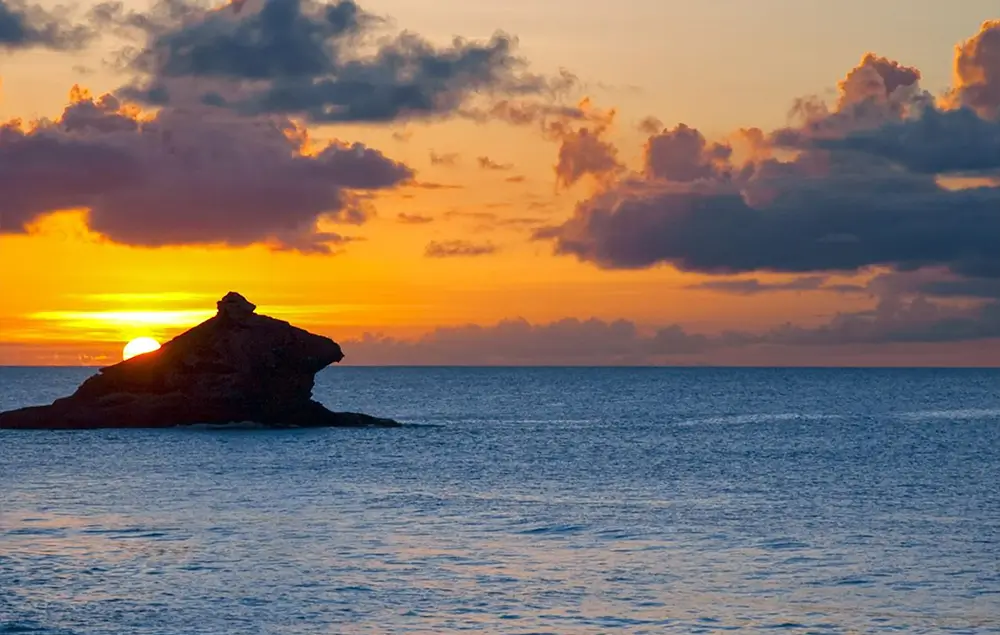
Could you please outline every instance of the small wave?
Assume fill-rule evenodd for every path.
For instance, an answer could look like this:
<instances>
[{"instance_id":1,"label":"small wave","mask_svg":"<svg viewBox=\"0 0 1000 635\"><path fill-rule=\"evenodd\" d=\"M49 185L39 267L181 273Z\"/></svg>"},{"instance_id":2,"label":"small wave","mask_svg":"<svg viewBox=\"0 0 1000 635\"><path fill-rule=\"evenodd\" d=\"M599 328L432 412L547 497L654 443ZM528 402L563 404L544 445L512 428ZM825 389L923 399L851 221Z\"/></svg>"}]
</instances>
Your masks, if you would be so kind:
<instances>
[{"instance_id":1,"label":"small wave","mask_svg":"<svg viewBox=\"0 0 1000 635\"><path fill-rule=\"evenodd\" d=\"M37 528L30 527L26 528L20 528L8 530L3 534L10 536L59 536L64 534L64 529L58 528Z\"/></svg>"},{"instance_id":2,"label":"small wave","mask_svg":"<svg viewBox=\"0 0 1000 635\"><path fill-rule=\"evenodd\" d=\"M838 579L832 583L836 586L859 586L870 585L873 581L870 579L861 577L857 578L849 578Z\"/></svg>"},{"instance_id":3,"label":"small wave","mask_svg":"<svg viewBox=\"0 0 1000 635\"><path fill-rule=\"evenodd\" d=\"M48 629L25 622L11 622L6 624L0 623L0 635L8 635L28 633L41 633L48 632Z\"/></svg>"},{"instance_id":4,"label":"small wave","mask_svg":"<svg viewBox=\"0 0 1000 635\"><path fill-rule=\"evenodd\" d=\"M560 425L583 425L600 423L601 419L573 419L557 418L535 419L471 418L461 418L457 419L448 419L447 423L468 425L471 424L524 424L535 425L539 424Z\"/></svg>"},{"instance_id":5,"label":"small wave","mask_svg":"<svg viewBox=\"0 0 1000 635\"><path fill-rule=\"evenodd\" d=\"M582 531L586 528L581 525L553 525L549 526L542 526L523 530L516 533L523 535L555 535L574 534Z\"/></svg>"},{"instance_id":6,"label":"small wave","mask_svg":"<svg viewBox=\"0 0 1000 635\"><path fill-rule=\"evenodd\" d=\"M901 419L914 421L937 420L947 419L954 420L968 420L979 419L1000 418L1000 409L957 409L953 410L935 410L917 411L897 413L895 416Z\"/></svg>"},{"instance_id":7,"label":"small wave","mask_svg":"<svg viewBox=\"0 0 1000 635\"><path fill-rule=\"evenodd\" d=\"M830 420L843 418L843 415L825 414L791 413L757 413L753 414L726 415L711 417L688 419L674 422L679 426L716 425L736 425L794 421Z\"/></svg>"},{"instance_id":8,"label":"small wave","mask_svg":"<svg viewBox=\"0 0 1000 635\"><path fill-rule=\"evenodd\" d=\"M273 429L275 427L253 422L247 421L245 422L237 422L222 424L209 424L211 423L187 425L180 427L182 429L196 431L229 431L252 430L266 430Z\"/></svg>"},{"instance_id":9,"label":"small wave","mask_svg":"<svg viewBox=\"0 0 1000 635\"><path fill-rule=\"evenodd\" d=\"M779 539L768 540L763 542L758 545L761 549L774 551L795 550L808 549L809 545L800 541L778 538Z\"/></svg>"},{"instance_id":10,"label":"small wave","mask_svg":"<svg viewBox=\"0 0 1000 635\"><path fill-rule=\"evenodd\" d=\"M247 421L221 424L192 424L170 428L175 430L208 431L214 432L221 431L283 431L317 429L367 429L365 428L339 428L335 426L324 428L294 427L276 426ZM421 422L403 422L401 428L442 428L447 426L441 423Z\"/></svg>"}]
</instances>

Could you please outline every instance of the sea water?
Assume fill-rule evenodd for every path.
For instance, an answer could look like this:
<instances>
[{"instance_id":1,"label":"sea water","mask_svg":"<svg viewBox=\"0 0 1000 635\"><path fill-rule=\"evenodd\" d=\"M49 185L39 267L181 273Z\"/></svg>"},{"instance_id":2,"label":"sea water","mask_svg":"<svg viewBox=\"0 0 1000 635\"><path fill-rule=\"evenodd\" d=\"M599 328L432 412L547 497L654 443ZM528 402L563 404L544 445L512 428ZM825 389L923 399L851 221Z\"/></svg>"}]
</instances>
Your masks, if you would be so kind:
<instances>
[{"instance_id":1,"label":"sea water","mask_svg":"<svg viewBox=\"0 0 1000 635\"><path fill-rule=\"evenodd\" d=\"M66 432L0 431L0 633L76 634L397 633L705 633L728 632L841 633L1000 633L1000 371L985 370L653 369L375 369L342 367L320 373L315 396L331 407L393 417L414 425L394 430L317 430L191 429ZM0 409L45 403L72 391L92 369L0 369Z\"/></svg>"}]
</instances>

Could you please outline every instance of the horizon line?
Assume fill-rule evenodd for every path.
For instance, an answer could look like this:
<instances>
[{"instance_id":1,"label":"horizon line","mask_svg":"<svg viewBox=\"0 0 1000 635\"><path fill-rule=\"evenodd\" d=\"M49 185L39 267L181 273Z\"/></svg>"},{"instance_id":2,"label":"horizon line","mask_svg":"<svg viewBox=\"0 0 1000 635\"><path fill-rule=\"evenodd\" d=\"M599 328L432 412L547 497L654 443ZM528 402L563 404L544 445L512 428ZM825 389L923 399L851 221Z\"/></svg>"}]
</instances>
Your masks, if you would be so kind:
<instances>
[{"instance_id":1,"label":"horizon line","mask_svg":"<svg viewBox=\"0 0 1000 635\"><path fill-rule=\"evenodd\" d=\"M751 370L781 370L785 369L806 370L1000 370L1000 365L894 365L890 364L878 365L800 365L794 364L772 365L746 364L682 364L670 365L648 364L457 364L367 364L345 365L331 364L320 371L333 368L346 369L613 369L720 370L734 369ZM91 369L98 370L116 365L86 365L0 364L0 369Z\"/></svg>"}]
</instances>

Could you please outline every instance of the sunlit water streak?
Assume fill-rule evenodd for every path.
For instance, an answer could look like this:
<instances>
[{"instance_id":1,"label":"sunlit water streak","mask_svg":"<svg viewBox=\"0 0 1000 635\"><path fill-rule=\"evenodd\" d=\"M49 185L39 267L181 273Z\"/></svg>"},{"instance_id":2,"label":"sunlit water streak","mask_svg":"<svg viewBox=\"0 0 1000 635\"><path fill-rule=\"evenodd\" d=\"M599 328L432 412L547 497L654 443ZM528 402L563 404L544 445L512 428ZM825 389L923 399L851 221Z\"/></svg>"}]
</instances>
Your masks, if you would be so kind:
<instances>
[{"instance_id":1,"label":"sunlit water streak","mask_svg":"<svg viewBox=\"0 0 1000 635\"><path fill-rule=\"evenodd\" d=\"M405 430L179 430L60 433L0 431L0 633L83 634L320 633L682 633L753 632L824 633L910 632L999 633L1000 625L1000 371L510 369L336 369L322 373L317 395L331 405L419 423ZM47 401L71 391L90 371L69 369L0 369L0 409Z\"/></svg>"}]
</instances>

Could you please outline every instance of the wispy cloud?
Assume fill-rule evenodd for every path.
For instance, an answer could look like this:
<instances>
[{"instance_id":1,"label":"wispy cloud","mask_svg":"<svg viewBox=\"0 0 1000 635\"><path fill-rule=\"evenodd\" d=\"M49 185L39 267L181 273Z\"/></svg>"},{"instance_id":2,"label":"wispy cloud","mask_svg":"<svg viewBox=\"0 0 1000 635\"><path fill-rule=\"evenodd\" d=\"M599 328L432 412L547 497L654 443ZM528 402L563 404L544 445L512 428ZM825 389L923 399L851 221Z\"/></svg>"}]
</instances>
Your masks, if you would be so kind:
<instances>
[{"instance_id":1,"label":"wispy cloud","mask_svg":"<svg viewBox=\"0 0 1000 635\"><path fill-rule=\"evenodd\" d=\"M498 251L498 247L491 243L479 243L463 240L450 240L446 241L433 241L427 244L425 251L425 256L431 258L461 258L483 256L494 254Z\"/></svg>"},{"instance_id":2,"label":"wispy cloud","mask_svg":"<svg viewBox=\"0 0 1000 635\"><path fill-rule=\"evenodd\" d=\"M486 156L481 156L477 158L477 162L480 168L485 170L502 171L507 171L513 169L515 165L507 163L503 164L497 162Z\"/></svg>"},{"instance_id":3,"label":"wispy cloud","mask_svg":"<svg viewBox=\"0 0 1000 635\"><path fill-rule=\"evenodd\" d=\"M416 225L433 223L434 219L433 217L417 214L398 213L397 218L397 222L404 224Z\"/></svg>"}]
</instances>

